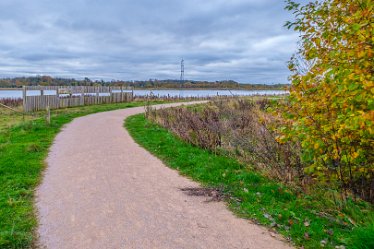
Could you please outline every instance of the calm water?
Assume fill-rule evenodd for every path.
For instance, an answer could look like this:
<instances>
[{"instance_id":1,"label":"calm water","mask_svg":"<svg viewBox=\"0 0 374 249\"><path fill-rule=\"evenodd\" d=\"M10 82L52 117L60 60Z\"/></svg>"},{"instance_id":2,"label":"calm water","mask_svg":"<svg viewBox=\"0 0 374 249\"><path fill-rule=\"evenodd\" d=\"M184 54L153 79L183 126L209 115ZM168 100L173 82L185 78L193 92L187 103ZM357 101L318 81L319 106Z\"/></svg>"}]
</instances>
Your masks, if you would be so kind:
<instances>
[{"instance_id":1,"label":"calm water","mask_svg":"<svg viewBox=\"0 0 374 249\"><path fill-rule=\"evenodd\" d=\"M232 96L233 95L240 96L263 95L277 95L289 93L287 91L275 90L256 90L252 91L246 90L219 90L211 89L213 90L206 89L208 90L134 90L134 95L139 96L154 95L162 97L162 96L179 97L177 96L184 97L204 97L222 95ZM22 98L22 90L0 90L0 98ZM40 91L28 91L27 94L29 96L33 96L40 95ZM55 95L57 91L44 91L44 95ZM99 95L107 95L105 92Z\"/></svg>"}]
</instances>

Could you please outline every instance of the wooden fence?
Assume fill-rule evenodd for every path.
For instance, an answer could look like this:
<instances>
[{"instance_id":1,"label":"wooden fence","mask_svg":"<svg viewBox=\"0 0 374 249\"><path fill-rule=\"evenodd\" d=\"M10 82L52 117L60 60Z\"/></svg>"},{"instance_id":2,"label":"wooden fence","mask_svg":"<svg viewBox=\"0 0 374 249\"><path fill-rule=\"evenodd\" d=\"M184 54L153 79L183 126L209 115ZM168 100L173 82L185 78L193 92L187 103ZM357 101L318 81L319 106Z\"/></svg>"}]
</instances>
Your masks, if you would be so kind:
<instances>
[{"instance_id":1,"label":"wooden fence","mask_svg":"<svg viewBox=\"0 0 374 249\"><path fill-rule=\"evenodd\" d=\"M54 109L78 106L109 103L129 102L133 100L133 89L122 87L94 86L23 86L23 106L25 112L30 112L42 110L46 110L47 107Z\"/></svg>"}]
</instances>

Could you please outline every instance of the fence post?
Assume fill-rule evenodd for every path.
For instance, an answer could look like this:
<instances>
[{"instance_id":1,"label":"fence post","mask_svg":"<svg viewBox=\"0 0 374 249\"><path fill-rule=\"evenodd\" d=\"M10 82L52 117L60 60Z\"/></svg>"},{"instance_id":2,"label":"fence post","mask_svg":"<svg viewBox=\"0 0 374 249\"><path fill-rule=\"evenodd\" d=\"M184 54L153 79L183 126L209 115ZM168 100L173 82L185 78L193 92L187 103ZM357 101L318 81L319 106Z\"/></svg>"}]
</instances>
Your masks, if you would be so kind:
<instances>
[{"instance_id":1,"label":"fence post","mask_svg":"<svg viewBox=\"0 0 374 249\"><path fill-rule=\"evenodd\" d=\"M98 86L95 87L96 95L96 99L95 104L99 104L99 96L100 96L99 92L100 90Z\"/></svg>"},{"instance_id":2,"label":"fence post","mask_svg":"<svg viewBox=\"0 0 374 249\"><path fill-rule=\"evenodd\" d=\"M50 108L49 105L47 105L46 110L47 114L46 112L46 119L48 126L51 122Z\"/></svg>"},{"instance_id":3,"label":"fence post","mask_svg":"<svg viewBox=\"0 0 374 249\"><path fill-rule=\"evenodd\" d=\"M22 86L23 100L23 111L26 112L27 110L27 108L26 103L27 105L26 98L26 94L27 90L25 85Z\"/></svg>"},{"instance_id":4,"label":"fence post","mask_svg":"<svg viewBox=\"0 0 374 249\"><path fill-rule=\"evenodd\" d=\"M46 108L47 105L44 97L44 89L40 88L40 96L41 96L40 98L40 102L39 102L41 106L40 108L44 108L42 109Z\"/></svg>"},{"instance_id":5,"label":"fence post","mask_svg":"<svg viewBox=\"0 0 374 249\"><path fill-rule=\"evenodd\" d=\"M59 90L59 86L57 86L56 89L56 93L57 105L57 109L61 108L60 107L60 103Z\"/></svg>"},{"instance_id":6,"label":"fence post","mask_svg":"<svg viewBox=\"0 0 374 249\"><path fill-rule=\"evenodd\" d=\"M121 104L123 101L123 86L120 87L121 93Z\"/></svg>"},{"instance_id":7,"label":"fence post","mask_svg":"<svg viewBox=\"0 0 374 249\"><path fill-rule=\"evenodd\" d=\"M113 99L112 87L109 86L110 99L109 103L113 103L114 102Z\"/></svg>"},{"instance_id":8,"label":"fence post","mask_svg":"<svg viewBox=\"0 0 374 249\"><path fill-rule=\"evenodd\" d=\"M84 86L81 86L81 105L85 106L83 105L85 105L84 100Z\"/></svg>"}]
</instances>

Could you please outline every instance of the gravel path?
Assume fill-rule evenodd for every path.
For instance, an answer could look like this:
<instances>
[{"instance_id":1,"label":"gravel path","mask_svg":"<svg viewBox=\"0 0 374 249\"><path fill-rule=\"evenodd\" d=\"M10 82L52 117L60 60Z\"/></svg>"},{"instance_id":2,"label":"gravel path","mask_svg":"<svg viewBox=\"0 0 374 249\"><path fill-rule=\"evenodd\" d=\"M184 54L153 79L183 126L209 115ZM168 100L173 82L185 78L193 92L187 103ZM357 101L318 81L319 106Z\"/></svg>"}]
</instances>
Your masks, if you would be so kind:
<instances>
[{"instance_id":1,"label":"gravel path","mask_svg":"<svg viewBox=\"0 0 374 249\"><path fill-rule=\"evenodd\" d=\"M270 235L267 230L246 220L237 218L229 211L222 202L205 202L205 197L188 196L179 188L190 187L199 187L197 183L179 175L177 171L168 168L159 160L135 143L123 126L123 120L128 116L143 112L143 107L133 108L94 114L78 118L68 124L56 138L47 159L47 165L42 183L37 191L36 205L38 210L39 226L38 230L40 247L51 249L106 249L133 248L146 249L150 248L171 249L189 248L193 249L240 248L291 248L287 244Z\"/></svg>"}]
</instances>

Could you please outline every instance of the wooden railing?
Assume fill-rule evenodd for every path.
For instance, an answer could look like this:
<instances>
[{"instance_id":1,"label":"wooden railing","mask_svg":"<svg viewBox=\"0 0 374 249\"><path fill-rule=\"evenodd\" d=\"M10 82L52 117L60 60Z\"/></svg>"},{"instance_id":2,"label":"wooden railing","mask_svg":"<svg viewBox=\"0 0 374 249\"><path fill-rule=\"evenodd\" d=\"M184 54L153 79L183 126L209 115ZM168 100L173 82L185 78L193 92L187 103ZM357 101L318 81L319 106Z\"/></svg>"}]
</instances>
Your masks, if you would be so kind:
<instances>
[{"instance_id":1,"label":"wooden railing","mask_svg":"<svg viewBox=\"0 0 374 249\"><path fill-rule=\"evenodd\" d=\"M23 86L23 106L25 112L30 112L49 109L54 109L78 106L109 103L129 102L133 100L133 88L100 86Z\"/></svg>"}]
</instances>

